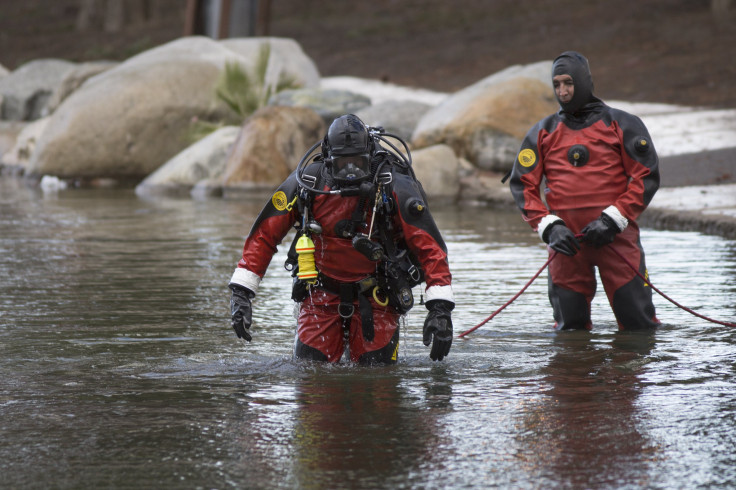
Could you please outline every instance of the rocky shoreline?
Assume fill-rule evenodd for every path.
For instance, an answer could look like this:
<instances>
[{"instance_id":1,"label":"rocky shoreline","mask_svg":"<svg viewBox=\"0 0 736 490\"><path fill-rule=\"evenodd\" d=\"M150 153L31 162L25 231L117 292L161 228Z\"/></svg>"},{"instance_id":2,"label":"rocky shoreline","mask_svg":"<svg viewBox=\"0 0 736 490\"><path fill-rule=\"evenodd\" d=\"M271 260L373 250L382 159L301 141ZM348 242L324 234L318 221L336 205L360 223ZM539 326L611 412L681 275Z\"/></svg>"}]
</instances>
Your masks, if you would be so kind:
<instances>
[{"instance_id":1,"label":"rocky shoreline","mask_svg":"<svg viewBox=\"0 0 736 490\"><path fill-rule=\"evenodd\" d=\"M153 49L118 64L74 64L59 60L37 60L0 76L0 166L3 174L15 173L46 186L109 186L137 182L138 195L223 196L271 189L283 180L335 116L349 112L357 114L368 124L400 136L411 148L415 171L431 199L514 207L508 187L500 181L515 159L522 136L534 122L557 109L549 84L550 61L508 67L456 92L444 93L349 77L322 78L313 62L293 40L268 38L217 41L196 37L181 39ZM643 118L659 151L662 187L640 221L643 226L694 231L736 238L736 189L727 187L736 181L736 111L629 102L608 102ZM245 118L233 119L223 101L212 102L219 77L231 63L251 64L268 46L274 71L262 82L272 88L282 77L298 82L298 88L272 94L267 104ZM221 125L207 137L187 142L183 137L197 120ZM686 186L700 185L708 188L691 189Z\"/></svg>"}]
</instances>

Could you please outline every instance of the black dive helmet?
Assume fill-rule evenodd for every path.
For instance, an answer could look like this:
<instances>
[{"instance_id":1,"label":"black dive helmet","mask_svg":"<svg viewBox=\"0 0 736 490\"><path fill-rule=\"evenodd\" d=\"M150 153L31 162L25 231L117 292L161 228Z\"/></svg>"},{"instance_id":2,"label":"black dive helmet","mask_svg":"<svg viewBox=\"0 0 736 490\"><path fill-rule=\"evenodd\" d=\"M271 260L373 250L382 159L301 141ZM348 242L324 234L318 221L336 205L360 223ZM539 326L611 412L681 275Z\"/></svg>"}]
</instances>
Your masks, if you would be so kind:
<instances>
[{"instance_id":1,"label":"black dive helmet","mask_svg":"<svg viewBox=\"0 0 736 490\"><path fill-rule=\"evenodd\" d=\"M388 161L380 155L392 155L391 161L413 176L411 156L408 146L399 136L385 132L382 127L369 127L357 116L352 113L336 118L330 126L324 139L315 143L303 156L296 168L296 179L300 186L308 192L318 194L342 194L345 190L350 196L361 183L376 180L384 163ZM315 188L316 181L305 175L305 169L311 162L322 160L340 189L325 191ZM403 147L403 151L399 150L388 138L398 141ZM321 154L314 155L319 146ZM387 147L380 146L383 142Z\"/></svg>"},{"instance_id":2,"label":"black dive helmet","mask_svg":"<svg viewBox=\"0 0 736 490\"><path fill-rule=\"evenodd\" d=\"M374 145L368 129L361 119L351 113L336 118L330 126L322 144L322 153L329 170L336 183L342 187L357 187L360 183L371 179L371 159Z\"/></svg>"}]
</instances>

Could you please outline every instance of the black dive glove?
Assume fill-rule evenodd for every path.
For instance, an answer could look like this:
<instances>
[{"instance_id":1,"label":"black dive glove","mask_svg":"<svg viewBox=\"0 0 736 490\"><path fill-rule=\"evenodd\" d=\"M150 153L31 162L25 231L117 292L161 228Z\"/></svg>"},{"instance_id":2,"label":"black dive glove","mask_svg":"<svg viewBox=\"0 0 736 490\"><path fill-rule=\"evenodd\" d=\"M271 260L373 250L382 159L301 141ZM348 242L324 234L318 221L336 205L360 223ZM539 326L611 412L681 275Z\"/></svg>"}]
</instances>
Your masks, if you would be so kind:
<instances>
[{"instance_id":1,"label":"black dive glove","mask_svg":"<svg viewBox=\"0 0 736 490\"><path fill-rule=\"evenodd\" d=\"M454 303L444 300L432 300L427 302L426 306L429 311L425 320L423 331L423 342L425 346L429 346L431 341L432 346L430 354L430 358L435 361L441 361L444 357L448 355L452 343L453 331L451 316L451 312L454 307Z\"/></svg>"},{"instance_id":2,"label":"black dive glove","mask_svg":"<svg viewBox=\"0 0 736 490\"><path fill-rule=\"evenodd\" d=\"M251 301L256 295L250 290L237 284L231 284L227 287L231 288L232 293L230 305L231 310L232 326L238 337L250 342L252 337L249 331L252 324L252 306Z\"/></svg>"},{"instance_id":3,"label":"black dive glove","mask_svg":"<svg viewBox=\"0 0 736 490\"><path fill-rule=\"evenodd\" d=\"M574 256L580 248L580 245L573 232L561 221L557 221L548 226L543 235L543 241L549 245L555 251L568 256Z\"/></svg>"},{"instance_id":4,"label":"black dive glove","mask_svg":"<svg viewBox=\"0 0 736 490\"><path fill-rule=\"evenodd\" d=\"M583 236L581 240L589 243L595 247L598 248L613 242L616 235L621 231L615 221L611 217L602 212L601 216L584 227L581 232Z\"/></svg>"}]
</instances>

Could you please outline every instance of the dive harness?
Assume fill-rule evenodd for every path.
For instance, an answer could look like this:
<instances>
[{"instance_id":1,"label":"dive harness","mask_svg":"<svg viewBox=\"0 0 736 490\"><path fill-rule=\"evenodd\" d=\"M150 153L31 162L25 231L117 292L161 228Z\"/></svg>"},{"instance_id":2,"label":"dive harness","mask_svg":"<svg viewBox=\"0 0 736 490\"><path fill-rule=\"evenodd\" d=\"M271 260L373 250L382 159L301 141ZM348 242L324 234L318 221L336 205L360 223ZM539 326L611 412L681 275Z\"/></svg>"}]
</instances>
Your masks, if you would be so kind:
<instances>
[{"instance_id":1,"label":"dive harness","mask_svg":"<svg viewBox=\"0 0 736 490\"><path fill-rule=\"evenodd\" d=\"M292 299L298 303L308 298L310 287L318 288L339 296L338 312L348 328L355 309L354 303L357 299L361 320L363 337L368 341L372 341L375 333L370 296L379 305L383 307L390 305L400 314L406 314L414 305L412 288L424 280L422 268L405 247L398 247L391 236L391 215L395 208L384 190L391 185L393 177L391 170L380 172L393 156L390 163L415 179L409 150L405 142L397 136L384 133L382 128L369 128L371 136L387 144L393 151L383 150L374 154L372 161L373 182L364 182L357 188L332 189L328 191L321 190L321 177L324 166L322 155L312 156L320 142L312 146L302 158L296 168L296 178L299 185L297 205L303 220L296 225L297 233L291 245L284 266L293 275ZM310 248L303 246L311 233L321 233L323 228L309 214L311 199L314 194L340 194L346 196L361 196L350 219L340 223L340 229L335 232L340 237L352 240L353 247L370 260L378 262L375 274L354 282L341 282L312 269L306 272L301 270L306 263L313 268L313 244L311 248L312 257L310 261L309 254ZM365 224L367 200L375 193L373 211L368 235L356 231ZM384 134L398 140L404 145L406 157L393 145L385 139ZM381 217L376 228L381 244L372 240L374 220L379 213ZM307 166L310 160L321 165Z\"/></svg>"}]
</instances>

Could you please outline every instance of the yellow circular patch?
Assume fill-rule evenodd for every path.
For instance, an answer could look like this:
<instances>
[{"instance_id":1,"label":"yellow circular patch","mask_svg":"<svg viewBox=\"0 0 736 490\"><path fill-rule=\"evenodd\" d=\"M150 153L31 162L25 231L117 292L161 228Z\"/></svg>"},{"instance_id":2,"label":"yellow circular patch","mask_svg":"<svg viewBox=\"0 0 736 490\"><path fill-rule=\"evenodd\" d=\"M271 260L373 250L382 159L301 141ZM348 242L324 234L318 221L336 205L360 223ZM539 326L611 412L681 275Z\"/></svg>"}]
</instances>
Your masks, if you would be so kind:
<instances>
[{"instance_id":1,"label":"yellow circular patch","mask_svg":"<svg viewBox=\"0 0 736 490\"><path fill-rule=\"evenodd\" d=\"M288 203L286 194L282 191L278 191L273 195L271 200L274 207L277 211L282 211L286 209Z\"/></svg>"},{"instance_id":2,"label":"yellow circular patch","mask_svg":"<svg viewBox=\"0 0 736 490\"><path fill-rule=\"evenodd\" d=\"M529 149L524 149L519 153L518 158L519 163L524 167L529 167L533 165L536 161L536 156L533 150Z\"/></svg>"}]
</instances>

